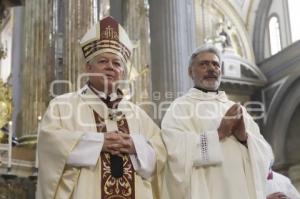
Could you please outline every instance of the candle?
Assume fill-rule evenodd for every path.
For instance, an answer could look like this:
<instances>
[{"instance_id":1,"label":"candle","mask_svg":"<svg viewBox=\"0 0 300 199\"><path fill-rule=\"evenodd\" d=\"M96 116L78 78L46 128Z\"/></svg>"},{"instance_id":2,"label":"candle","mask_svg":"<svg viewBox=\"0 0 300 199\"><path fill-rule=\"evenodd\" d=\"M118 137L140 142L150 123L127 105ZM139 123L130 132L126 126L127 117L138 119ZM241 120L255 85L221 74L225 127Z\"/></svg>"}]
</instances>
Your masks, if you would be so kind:
<instances>
[{"instance_id":1,"label":"candle","mask_svg":"<svg viewBox=\"0 0 300 199\"><path fill-rule=\"evenodd\" d=\"M37 131L37 143L38 141L38 137L40 129L40 125L42 118L41 116L38 116L38 120ZM37 170L38 166L38 148L36 144L36 150L35 163L35 167Z\"/></svg>"},{"instance_id":2,"label":"candle","mask_svg":"<svg viewBox=\"0 0 300 199\"><path fill-rule=\"evenodd\" d=\"M13 133L12 126L12 121L9 121L8 125L9 131L8 146L8 167L10 170L11 166L12 152L12 137Z\"/></svg>"},{"instance_id":3,"label":"candle","mask_svg":"<svg viewBox=\"0 0 300 199\"><path fill-rule=\"evenodd\" d=\"M8 126L9 124L9 133L12 133L12 121L9 121Z\"/></svg>"}]
</instances>

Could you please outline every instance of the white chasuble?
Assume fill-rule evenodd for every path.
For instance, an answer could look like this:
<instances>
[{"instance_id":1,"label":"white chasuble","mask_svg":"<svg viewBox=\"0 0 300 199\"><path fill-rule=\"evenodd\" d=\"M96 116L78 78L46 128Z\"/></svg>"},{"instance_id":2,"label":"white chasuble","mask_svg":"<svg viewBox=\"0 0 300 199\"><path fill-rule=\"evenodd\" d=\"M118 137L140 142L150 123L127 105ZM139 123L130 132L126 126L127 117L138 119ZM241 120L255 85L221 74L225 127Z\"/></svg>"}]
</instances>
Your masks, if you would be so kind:
<instances>
[{"instance_id":1,"label":"white chasuble","mask_svg":"<svg viewBox=\"0 0 300 199\"><path fill-rule=\"evenodd\" d=\"M258 127L249 114L243 108L243 113L246 130L248 134L247 147L240 143L235 137L231 136L219 141L217 130L220 124L222 118L226 112L234 103L228 99L224 92L212 93L205 93L192 87L187 94L177 99L172 103L165 116L162 122L162 131L163 137L168 153L168 161L165 176L163 197L175 199L266 199L265 186L269 167L273 156L271 148L261 135Z\"/></svg>"},{"instance_id":2,"label":"white chasuble","mask_svg":"<svg viewBox=\"0 0 300 199\"><path fill-rule=\"evenodd\" d=\"M103 142L103 136L98 136L95 118L94 111L105 120L106 127L112 128L115 124L110 124L108 121L109 110L106 106L86 85L76 93L70 93L57 97L51 101L42 121L39 136L38 144L39 166L37 198L40 199L101 199L101 185L103 177L101 174L101 161L100 150L89 153L90 150L95 148L95 142L101 149ZM136 147L137 153L131 160L135 159L135 165L137 169L134 175L134 187L135 189L134 198L143 198L147 199L158 198L161 186L161 173L165 164L166 158L166 153L164 145L161 138L160 130L143 110L126 100L122 100L119 104L118 108L124 115L127 121L129 132L135 142L140 141L144 141ZM152 170L151 160L148 160L143 145L147 145L155 151L154 168ZM86 143L90 143L91 147L87 147ZM81 157L83 153L85 157Z\"/></svg>"}]
</instances>

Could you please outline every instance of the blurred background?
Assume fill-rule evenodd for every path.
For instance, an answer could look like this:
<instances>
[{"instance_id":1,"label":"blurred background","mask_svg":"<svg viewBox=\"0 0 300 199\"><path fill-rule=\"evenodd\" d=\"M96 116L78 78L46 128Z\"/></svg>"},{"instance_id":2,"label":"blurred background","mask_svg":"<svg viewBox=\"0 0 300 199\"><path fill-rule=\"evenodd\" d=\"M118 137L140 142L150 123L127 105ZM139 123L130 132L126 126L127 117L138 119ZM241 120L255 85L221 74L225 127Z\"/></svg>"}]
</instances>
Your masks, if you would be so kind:
<instances>
[{"instance_id":1,"label":"blurred background","mask_svg":"<svg viewBox=\"0 0 300 199\"><path fill-rule=\"evenodd\" d=\"M120 22L127 31L135 46L130 73L130 80L134 86L134 93L132 100L143 108L160 124L161 116L150 102L167 107L172 100L186 92L192 85L187 73L188 59L194 49L204 43L210 43L215 45L223 52L221 89L226 91L231 99L244 104L259 124L263 135L273 148L275 156L274 170L278 171L289 177L300 192L300 125L300 34L300 0L133 0L0 0L0 198L34 198L38 166L36 158L36 140L40 121L50 100L57 95L77 90L82 82L78 80L78 75L84 71L84 62L78 42L88 28L104 16L111 15Z\"/></svg>"}]
</instances>

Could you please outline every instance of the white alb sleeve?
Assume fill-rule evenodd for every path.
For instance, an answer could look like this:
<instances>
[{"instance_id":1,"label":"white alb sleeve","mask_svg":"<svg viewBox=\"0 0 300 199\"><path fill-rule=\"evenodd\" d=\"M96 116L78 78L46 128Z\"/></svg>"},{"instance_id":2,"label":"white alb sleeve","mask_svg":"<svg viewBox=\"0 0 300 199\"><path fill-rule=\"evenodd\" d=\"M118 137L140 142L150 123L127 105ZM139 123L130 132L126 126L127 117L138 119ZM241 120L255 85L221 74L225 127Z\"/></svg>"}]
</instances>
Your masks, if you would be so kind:
<instances>
[{"instance_id":1,"label":"white alb sleeve","mask_svg":"<svg viewBox=\"0 0 300 199\"><path fill-rule=\"evenodd\" d=\"M209 131L203 133L199 135L199 139L196 142L196 150L194 154L194 166L198 167L201 166L219 165L222 163L223 159L218 133L215 131Z\"/></svg>"},{"instance_id":2,"label":"white alb sleeve","mask_svg":"<svg viewBox=\"0 0 300 199\"><path fill-rule=\"evenodd\" d=\"M68 157L67 164L70 165L80 167L92 167L96 166L96 164L103 146L104 140L104 134L102 133L89 132L84 134L79 142L74 148L71 152Z\"/></svg>"},{"instance_id":3,"label":"white alb sleeve","mask_svg":"<svg viewBox=\"0 0 300 199\"><path fill-rule=\"evenodd\" d=\"M149 179L152 175L155 169L156 161L156 155L154 150L150 143L146 140L144 136L139 134L130 134L134 144L136 152L136 154L132 155L130 155L131 160L134 168L137 173L138 174L145 179Z\"/></svg>"}]
</instances>

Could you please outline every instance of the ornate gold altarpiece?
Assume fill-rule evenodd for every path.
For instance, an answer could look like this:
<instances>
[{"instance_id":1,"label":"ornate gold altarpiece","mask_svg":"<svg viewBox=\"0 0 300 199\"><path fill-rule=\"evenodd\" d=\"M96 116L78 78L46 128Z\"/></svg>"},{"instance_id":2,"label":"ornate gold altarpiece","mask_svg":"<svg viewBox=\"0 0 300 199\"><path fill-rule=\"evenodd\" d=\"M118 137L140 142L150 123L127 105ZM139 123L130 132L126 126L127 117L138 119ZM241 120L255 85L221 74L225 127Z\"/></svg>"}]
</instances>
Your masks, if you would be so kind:
<instances>
[{"instance_id":1,"label":"ornate gold altarpiece","mask_svg":"<svg viewBox=\"0 0 300 199\"><path fill-rule=\"evenodd\" d=\"M109 14L110 4L108 0L79 0L65 1L57 7L59 0L27 0L25 6L25 26L24 35L25 45L24 62L22 74L22 89L23 93L22 102L22 111L17 124L17 132L18 136L33 134L37 132L38 117L43 115L46 108L49 102L53 97L52 92L52 84L54 80L62 80L66 82L63 87L63 92L69 92L74 91L79 87L77 79L79 74L84 71L84 63L78 43L79 40L90 26L94 24L98 18ZM150 64L149 25L148 14L148 6L144 0L130 0L121 2L124 14L124 27L128 32L136 47L133 54L132 68L130 77L135 83L135 95L132 99L136 102L144 101L150 99L149 90L150 74L148 68ZM57 71L62 70L63 78L57 78ZM57 31L59 23L64 26L63 30ZM57 59L57 52L62 56L62 61ZM59 61L61 65L57 67ZM56 19L64 19L60 21Z\"/></svg>"}]
</instances>

